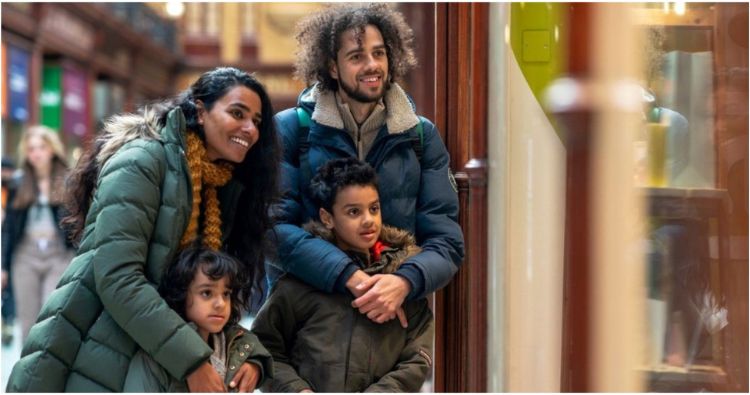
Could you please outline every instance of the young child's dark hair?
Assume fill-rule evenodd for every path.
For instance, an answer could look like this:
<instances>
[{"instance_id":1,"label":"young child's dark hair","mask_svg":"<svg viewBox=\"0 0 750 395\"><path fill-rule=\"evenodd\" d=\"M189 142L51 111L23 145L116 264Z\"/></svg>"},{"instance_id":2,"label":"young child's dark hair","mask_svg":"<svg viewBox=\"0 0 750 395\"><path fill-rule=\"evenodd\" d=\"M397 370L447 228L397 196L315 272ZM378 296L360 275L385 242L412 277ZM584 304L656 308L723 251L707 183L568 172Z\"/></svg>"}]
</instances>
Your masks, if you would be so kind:
<instances>
[{"instance_id":1,"label":"young child's dark hair","mask_svg":"<svg viewBox=\"0 0 750 395\"><path fill-rule=\"evenodd\" d=\"M158 290L169 306L186 320L186 306L188 290L199 269L208 277L216 281L228 275L231 292L231 312L227 325L237 324L241 318L242 312L249 304L249 295L243 290L248 289L239 282L245 277L238 274L243 266L233 257L223 252L215 251L202 247L191 247L183 250L174 263L170 265L163 277Z\"/></svg>"},{"instance_id":2,"label":"young child's dark hair","mask_svg":"<svg viewBox=\"0 0 750 395\"><path fill-rule=\"evenodd\" d=\"M332 213L332 209L337 193L344 188L352 185L363 186L373 186L376 190L378 189L376 171L368 164L352 157L331 160L321 166L316 174L312 179L309 186L312 200L317 207L321 207Z\"/></svg>"}]
</instances>

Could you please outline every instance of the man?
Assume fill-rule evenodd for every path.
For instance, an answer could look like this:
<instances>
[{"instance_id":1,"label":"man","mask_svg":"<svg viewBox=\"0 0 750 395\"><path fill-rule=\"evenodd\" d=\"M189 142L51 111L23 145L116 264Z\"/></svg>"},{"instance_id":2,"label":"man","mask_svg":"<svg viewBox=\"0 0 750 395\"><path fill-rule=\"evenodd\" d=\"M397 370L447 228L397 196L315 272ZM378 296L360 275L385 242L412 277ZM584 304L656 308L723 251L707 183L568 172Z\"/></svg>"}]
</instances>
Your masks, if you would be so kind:
<instances>
[{"instance_id":1,"label":"man","mask_svg":"<svg viewBox=\"0 0 750 395\"><path fill-rule=\"evenodd\" d=\"M395 81L417 64L412 47L413 34L401 14L384 4L333 6L309 17L298 25L297 39L299 48L295 65L296 74L310 86L299 95L298 107L279 112L274 119L284 147L282 166L282 202L273 210L278 223L274 230L278 245L278 256L268 269L271 284L286 270L317 288L328 292L351 293L356 297L352 305L374 322L381 323L399 316L402 326L408 325L400 307L404 301L418 299L446 285L458 269L464 257L463 235L457 222L458 208L457 194L449 168L449 155L434 125L428 120L418 117L412 101ZM383 222L414 233L423 252L409 259L393 274L369 276L357 267L348 256L334 245L313 236L300 228L301 224L317 218L318 210L309 198L309 181L319 168L329 160L345 156L357 157L375 168L381 181L380 192Z\"/></svg>"}]
</instances>

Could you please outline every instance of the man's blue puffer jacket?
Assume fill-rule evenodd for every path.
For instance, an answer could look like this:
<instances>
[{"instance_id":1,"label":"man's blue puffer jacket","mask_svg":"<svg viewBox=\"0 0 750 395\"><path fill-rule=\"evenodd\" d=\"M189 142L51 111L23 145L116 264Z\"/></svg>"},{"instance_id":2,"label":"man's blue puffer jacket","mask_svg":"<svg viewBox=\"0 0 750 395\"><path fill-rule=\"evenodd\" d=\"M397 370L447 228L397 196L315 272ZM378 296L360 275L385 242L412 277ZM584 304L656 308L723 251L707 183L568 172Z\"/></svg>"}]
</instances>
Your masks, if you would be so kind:
<instances>
[{"instance_id":1,"label":"man's blue puffer jacket","mask_svg":"<svg viewBox=\"0 0 750 395\"><path fill-rule=\"evenodd\" d=\"M449 155L434 125L423 117L422 160L417 157L412 141L417 135L416 126L398 133L388 132L386 124L382 127L365 159L377 171L383 223L406 230L414 234L423 251L403 264L395 274L405 277L413 287L406 300L420 298L445 286L456 272L462 262L464 254L463 234L457 222L458 212L458 196L449 171ZM341 286L340 277L348 278L354 266L348 256L333 245L311 235L300 228L301 224L318 217L318 208L310 201L308 185L320 166L332 159L343 157L358 157L355 145L348 131L326 126L311 119L308 137L308 169L300 166L300 127L295 107L280 112L274 118L284 149L282 164L282 202L273 208L277 223L274 229L278 245L278 255L272 264L282 271L288 271L319 289L331 292ZM316 87L310 87L300 94L297 104L313 114L316 104L310 93ZM272 266L269 270L269 279L272 284L279 273ZM415 120L413 104L411 108L400 108L395 111L409 112Z\"/></svg>"}]
</instances>

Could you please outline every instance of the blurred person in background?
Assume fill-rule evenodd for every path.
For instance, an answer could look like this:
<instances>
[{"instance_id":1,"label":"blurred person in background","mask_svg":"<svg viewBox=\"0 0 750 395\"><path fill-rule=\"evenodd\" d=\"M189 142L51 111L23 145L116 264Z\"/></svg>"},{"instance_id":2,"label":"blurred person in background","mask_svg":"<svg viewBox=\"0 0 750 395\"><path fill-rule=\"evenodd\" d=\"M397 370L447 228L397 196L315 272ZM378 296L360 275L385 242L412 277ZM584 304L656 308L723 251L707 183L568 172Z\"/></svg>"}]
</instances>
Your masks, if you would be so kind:
<instances>
[{"instance_id":1,"label":"blurred person in background","mask_svg":"<svg viewBox=\"0 0 750 395\"><path fill-rule=\"evenodd\" d=\"M1 309L2 313L2 344L6 346L12 343L13 337L15 313L15 302L13 296L12 282L10 277L9 270L6 272L5 260L3 260L2 283L2 304ZM10 187L15 170L15 166L10 158L2 158L2 171L1 176L2 196L0 214L0 222L5 218L5 212L10 191Z\"/></svg>"},{"instance_id":2,"label":"blurred person in background","mask_svg":"<svg viewBox=\"0 0 750 395\"><path fill-rule=\"evenodd\" d=\"M279 147L272 121L273 111L266 89L250 74L232 67L220 67L207 72L178 96L145 106L137 114L120 114L108 119L101 134L79 161L67 182L66 205L70 213L63 221L79 248L54 293L43 308L24 345L20 360L14 365L6 391L11 392L122 392L130 360L140 348L176 380L185 380L190 392L226 392L223 380L209 362L214 351L156 291L169 264L180 251L195 243L236 256L242 264L239 295L252 294L263 275L264 235L270 229L269 208L275 197ZM258 366L247 362L235 365L241 378L234 388L248 388L246 381L258 376Z\"/></svg>"},{"instance_id":3,"label":"blurred person in background","mask_svg":"<svg viewBox=\"0 0 750 395\"><path fill-rule=\"evenodd\" d=\"M2 199L0 202L2 210L0 213L0 220L4 219L5 211L7 205L11 182L16 170L15 165L12 160L6 157L7 158L2 158L2 170L1 174L2 184Z\"/></svg>"},{"instance_id":4,"label":"blurred person in background","mask_svg":"<svg viewBox=\"0 0 750 395\"><path fill-rule=\"evenodd\" d=\"M59 224L64 214L63 199L65 178L68 170L63 146L56 132L44 126L30 126L23 134L18 149L20 173L10 181L8 193L8 202L2 229L2 284L4 289L12 281L17 314L21 327L21 337L25 339L43 304L55 288L63 272L72 258L74 249Z\"/></svg>"}]
</instances>

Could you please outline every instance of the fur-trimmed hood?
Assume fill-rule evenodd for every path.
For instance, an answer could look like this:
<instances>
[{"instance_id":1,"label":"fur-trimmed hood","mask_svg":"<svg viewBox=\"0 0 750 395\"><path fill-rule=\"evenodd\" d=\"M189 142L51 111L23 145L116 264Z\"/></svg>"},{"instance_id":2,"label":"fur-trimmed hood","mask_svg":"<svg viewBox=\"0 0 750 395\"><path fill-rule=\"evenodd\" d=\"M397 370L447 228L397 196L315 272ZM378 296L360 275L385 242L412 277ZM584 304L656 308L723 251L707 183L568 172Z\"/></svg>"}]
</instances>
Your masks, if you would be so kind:
<instances>
[{"instance_id":1,"label":"fur-trimmed hood","mask_svg":"<svg viewBox=\"0 0 750 395\"><path fill-rule=\"evenodd\" d=\"M99 140L104 142L96 157L97 164L101 166L124 145L129 142L139 138L161 140L157 118L157 113L153 110L148 109L142 114L136 114L130 113L114 115L106 120L103 127Z\"/></svg>"},{"instance_id":2,"label":"fur-trimmed hood","mask_svg":"<svg viewBox=\"0 0 750 395\"><path fill-rule=\"evenodd\" d=\"M312 113L311 118L319 124L338 129L345 129L344 122L339 112L334 92L321 89L319 84L315 84L301 93L298 99L298 105L306 108ZM416 126L420 121L415 111L414 103L400 86L396 83L392 83L383 98L384 103L387 110L386 121L387 129L390 134L402 133Z\"/></svg>"},{"instance_id":3,"label":"fur-trimmed hood","mask_svg":"<svg viewBox=\"0 0 750 395\"><path fill-rule=\"evenodd\" d=\"M421 252L421 249L416 243L415 237L407 231L393 227L384 224L381 229L379 240L389 246L381 252L381 260L378 262L370 262L370 257L358 256L362 254L350 251L345 251L350 255L357 256L360 260L364 270L369 274L390 274L396 271L401 264L411 257ZM336 239L332 231L325 227L325 225L319 221L309 221L303 225L303 229L314 236L325 240L336 245Z\"/></svg>"}]
</instances>

